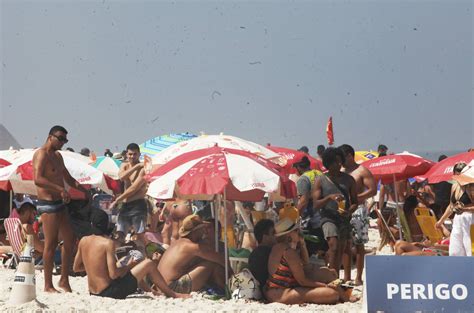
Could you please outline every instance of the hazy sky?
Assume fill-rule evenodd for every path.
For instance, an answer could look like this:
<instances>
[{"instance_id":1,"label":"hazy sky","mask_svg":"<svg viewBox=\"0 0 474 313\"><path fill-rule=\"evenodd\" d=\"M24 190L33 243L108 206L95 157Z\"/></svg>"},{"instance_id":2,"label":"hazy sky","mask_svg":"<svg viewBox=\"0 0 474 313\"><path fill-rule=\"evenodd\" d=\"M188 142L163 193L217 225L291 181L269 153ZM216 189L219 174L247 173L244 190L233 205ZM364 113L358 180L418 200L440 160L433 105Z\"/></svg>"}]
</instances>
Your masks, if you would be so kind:
<instances>
[{"instance_id":1,"label":"hazy sky","mask_svg":"<svg viewBox=\"0 0 474 313\"><path fill-rule=\"evenodd\" d=\"M220 2L199 1L1 1L1 95L0 120L25 148L42 144L51 125L61 124L69 130L70 146L78 150L85 145L101 153L105 147L120 151L130 142L140 143L149 138L166 133L182 131L231 134L257 142L297 148L307 144L313 153L317 144L326 143L325 129L328 116L333 115L336 144L351 143L357 149L375 148L383 142L392 150L463 150L474 145L473 72L473 2L469 1L231 1Z\"/></svg>"}]
</instances>

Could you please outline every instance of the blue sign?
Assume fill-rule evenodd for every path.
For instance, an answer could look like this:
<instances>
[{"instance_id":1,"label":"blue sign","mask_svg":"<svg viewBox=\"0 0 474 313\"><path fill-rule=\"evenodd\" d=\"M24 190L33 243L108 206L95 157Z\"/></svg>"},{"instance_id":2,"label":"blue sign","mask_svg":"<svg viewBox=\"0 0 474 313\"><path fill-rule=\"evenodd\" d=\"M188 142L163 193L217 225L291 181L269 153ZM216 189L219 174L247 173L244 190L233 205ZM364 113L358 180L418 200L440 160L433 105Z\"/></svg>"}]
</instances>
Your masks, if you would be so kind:
<instances>
[{"instance_id":1,"label":"blue sign","mask_svg":"<svg viewBox=\"0 0 474 313\"><path fill-rule=\"evenodd\" d=\"M448 313L463 312L474 312L474 257L421 256L366 256L366 274L365 289L367 312L388 312L402 313L409 312L444 312Z\"/></svg>"}]
</instances>

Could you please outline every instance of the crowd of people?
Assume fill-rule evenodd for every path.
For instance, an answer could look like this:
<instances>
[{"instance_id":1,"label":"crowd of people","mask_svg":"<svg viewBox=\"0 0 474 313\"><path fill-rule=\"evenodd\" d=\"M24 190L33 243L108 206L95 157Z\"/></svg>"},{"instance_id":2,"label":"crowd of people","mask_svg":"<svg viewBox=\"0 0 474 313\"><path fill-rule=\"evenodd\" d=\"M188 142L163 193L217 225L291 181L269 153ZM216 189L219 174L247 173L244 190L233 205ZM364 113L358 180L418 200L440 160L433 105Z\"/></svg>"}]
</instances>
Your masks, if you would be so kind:
<instances>
[{"instance_id":1,"label":"crowd of people","mask_svg":"<svg viewBox=\"0 0 474 313\"><path fill-rule=\"evenodd\" d=\"M37 195L33 202L26 196L19 196L15 211L23 227L24 234L33 234L36 253L44 262L45 292L58 292L52 281L53 270L60 250L61 275L58 287L67 293L72 291L69 281L70 269L75 273L86 272L90 295L123 299L139 290L185 299L192 292L225 293L226 285L225 277L226 261L222 237L227 236L231 247L253 250L248 259L248 267L258 283L266 301L293 304L311 303L330 304L359 300L347 290L363 284L364 259L371 218L377 222L383 244L390 244L397 255L471 255L471 245L468 228L472 223L472 213L474 209L474 184L462 187L456 183L429 185L425 183L402 181L384 185L376 181L369 170L355 161L355 149L347 144L337 147L318 146L317 153L327 172L312 168L308 157L304 156L295 162L297 198L281 203L237 203L229 200L222 204L227 213L227 219L213 215L210 202L179 199L168 201L158 201L147 196L147 184L144 165L140 160L140 147L132 142L120 156L123 161L118 175L124 189L108 202L107 209L114 209L119 212L115 223L111 223L110 210L103 210L93 205L95 196L91 190L85 188L70 175L59 152L68 141L66 128L55 126L50 130L45 144L36 151L32 161ZM436 227L443 231L444 238L438 242L426 241L416 221L414 210L420 206L434 210L438 218ZM243 231L251 236L247 242L234 232L234 223L239 220L241 211L249 213L251 225ZM74 205L84 212L79 233L74 226L72 213ZM408 229L401 233L396 220L398 207L404 212ZM68 194L70 186L82 192L86 200L79 203ZM261 204L269 214L259 218L254 213ZM453 175L458 175L466 164L456 164ZM386 145L380 145L378 151L380 156L388 154ZM357 269L355 278L351 277L352 261ZM452 229L445 227L446 219L452 219ZM224 224L230 226L230 235L221 229ZM104 155L116 157L108 148ZM228 264L228 274L233 275L233 268ZM299 150L309 154L307 146ZM310 261L315 258L321 260L319 264ZM82 149L81 153L89 155L90 151Z\"/></svg>"}]
</instances>

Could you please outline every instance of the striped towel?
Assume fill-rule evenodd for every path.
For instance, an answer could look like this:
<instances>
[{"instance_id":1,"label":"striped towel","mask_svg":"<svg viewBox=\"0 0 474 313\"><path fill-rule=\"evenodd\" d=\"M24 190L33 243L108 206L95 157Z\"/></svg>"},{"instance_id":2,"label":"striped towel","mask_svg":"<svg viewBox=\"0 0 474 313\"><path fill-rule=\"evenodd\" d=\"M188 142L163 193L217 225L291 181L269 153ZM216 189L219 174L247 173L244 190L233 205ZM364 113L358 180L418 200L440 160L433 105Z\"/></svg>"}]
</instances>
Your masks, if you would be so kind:
<instances>
[{"instance_id":1,"label":"striped towel","mask_svg":"<svg viewBox=\"0 0 474 313\"><path fill-rule=\"evenodd\" d=\"M20 256L24 244L26 240L24 235L22 225L20 219L16 218L6 218L4 222L5 229L7 234L7 238L9 241L15 255L18 257Z\"/></svg>"}]
</instances>

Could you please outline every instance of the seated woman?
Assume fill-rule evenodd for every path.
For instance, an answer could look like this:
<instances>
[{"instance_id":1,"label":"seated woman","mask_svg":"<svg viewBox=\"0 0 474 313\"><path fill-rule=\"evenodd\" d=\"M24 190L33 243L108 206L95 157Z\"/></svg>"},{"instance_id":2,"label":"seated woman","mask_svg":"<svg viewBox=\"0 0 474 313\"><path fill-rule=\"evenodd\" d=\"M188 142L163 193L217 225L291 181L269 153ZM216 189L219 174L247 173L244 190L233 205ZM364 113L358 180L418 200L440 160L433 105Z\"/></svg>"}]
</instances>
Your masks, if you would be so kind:
<instances>
[{"instance_id":1,"label":"seated woman","mask_svg":"<svg viewBox=\"0 0 474 313\"><path fill-rule=\"evenodd\" d=\"M334 304L347 301L356 302L357 298L347 295L340 286L326 285L337 278L333 270L325 269L320 269L318 275L319 279L312 279L307 276L304 271L304 265L308 263L308 256L307 251L304 245L304 239L300 236L298 223L293 222L289 219L285 218L275 226L276 235L279 242L273 246L268 263L268 271L270 275L264 288L264 294L267 300L286 304L300 304L304 303L327 304Z\"/></svg>"}]
</instances>

